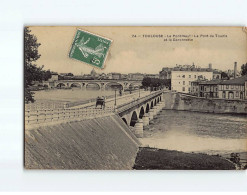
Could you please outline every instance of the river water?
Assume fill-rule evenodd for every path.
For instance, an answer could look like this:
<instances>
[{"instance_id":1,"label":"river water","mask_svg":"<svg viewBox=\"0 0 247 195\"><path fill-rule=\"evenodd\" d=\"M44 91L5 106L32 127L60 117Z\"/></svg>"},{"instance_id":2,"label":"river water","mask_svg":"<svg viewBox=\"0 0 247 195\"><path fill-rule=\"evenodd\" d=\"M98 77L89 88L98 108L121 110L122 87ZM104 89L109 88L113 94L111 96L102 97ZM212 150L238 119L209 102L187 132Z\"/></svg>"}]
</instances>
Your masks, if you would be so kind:
<instances>
[{"instance_id":1,"label":"river water","mask_svg":"<svg viewBox=\"0 0 247 195\"><path fill-rule=\"evenodd\" d=\"M144 138L140 141L145 145L165 149L176 150L186 152L201 152L211 154L228 154L232 152L237 152L239 153L247 151L247 117L240 115L227 115L184 111L168 110L162 110L159 114L157 119L154 119L153 124L150 124L148 130L144 130Z\"/></svg>"}]
</instances>

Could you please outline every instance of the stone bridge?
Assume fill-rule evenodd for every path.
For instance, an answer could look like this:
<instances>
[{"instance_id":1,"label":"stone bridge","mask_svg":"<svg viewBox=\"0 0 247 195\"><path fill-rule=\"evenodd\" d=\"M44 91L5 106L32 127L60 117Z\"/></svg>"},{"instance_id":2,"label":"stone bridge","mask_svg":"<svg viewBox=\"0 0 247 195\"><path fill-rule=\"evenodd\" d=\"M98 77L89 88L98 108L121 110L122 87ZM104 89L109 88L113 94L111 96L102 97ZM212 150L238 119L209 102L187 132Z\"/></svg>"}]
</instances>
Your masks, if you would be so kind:
<instances>
[{"instance_id":1,"label":"stone bridge","mask_svg":"<svg viewBox=\"0 0 247 195\"><path fill-rule=\"evenodd\" d=\"M110 89L108 88L116 87L122 89L129 89L130 86L134 87L133 88L141 86L141 82L143 81L137 80L58 80L50 82L46 81L43 83L48 86L50 88L55 88L59 87L60 88L77 87L83 89L88 89L92 88L100 90Z\"/></svg>"},{"instance_id":2,"label":"stone bridge","mask_svg":"<svg viewBox=\"0 0 247 195\"><path fill-rule=\"evenodd\" d=\"M117 98L118 99L111 98L107 100L105 109L95 108L95 101L77 106L68 108L48 109L47 108L35 110L25 109L25 124L31 127L33 125L38 125L42 123L48 125L49 123L52 124L57 121L71 121L80 119L84 119L100 117L113 114L118 115L133 131L137 137L143 137L143 130L148 127L150 122L165 105L164 96L165 91L162 90L150 92L148 91L144 91L122 96ZM117 99L118 104L115 103Z\"/></svg>"},{"instance_id":3,"label":"stone bridge","mask_svg":"<svg viewBox=\"0 0 247 195\"><path fill-rule=\"evenodd\" d=\"M163 91L158 91L156 92L151 94L147 96L118 106L116 112L122 119L127 125L134 128L134 132L137 137L142 137L143 135L143 129L144 129L148 126L150 121L157 115L159 111L161 111L164 106L163 93Z\"/></svg>"}]
</instances>

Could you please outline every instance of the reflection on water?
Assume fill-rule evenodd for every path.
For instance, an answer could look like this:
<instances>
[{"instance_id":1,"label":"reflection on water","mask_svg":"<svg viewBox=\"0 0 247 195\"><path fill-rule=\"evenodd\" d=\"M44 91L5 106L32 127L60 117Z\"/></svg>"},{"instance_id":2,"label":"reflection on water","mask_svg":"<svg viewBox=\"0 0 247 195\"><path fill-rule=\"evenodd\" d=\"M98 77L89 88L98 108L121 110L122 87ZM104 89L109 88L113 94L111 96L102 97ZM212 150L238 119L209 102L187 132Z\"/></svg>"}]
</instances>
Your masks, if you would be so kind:
<instances>
[{"instance_id":1,"label":"reflection on water","mask_svg":"<svg viewBox=\"0 0 247 195\"><path fill-rule=\"evenodd\" d=\"M108 90L103 91L99 90L93 90L95 89L89 90L85 90L73 88L71 89L56 89L50 90L36 91L34 97L36 101L45 100L66 101L71 101L69 102L77 101L81 101L90 99L95 98L98 96L106 96L113 95L114 93L114 91Z\"/></svg>"},{"instance_id":2,"label":"reflection on water","mask_svg":"<svg viewBox=\"0 0 247 195\"><path fill-rule=\"evenodd\" d=\"M226 115L183 111L167 110L162 110L158 118L154 120L154 124L149 125L149 130L144 131L144 137L142 140L143 144L160 148L190 152L192 151L197 152L218 153L235 152L245 152L247 149L247 117L238 115Z\"/></svg>"}]
</instances>

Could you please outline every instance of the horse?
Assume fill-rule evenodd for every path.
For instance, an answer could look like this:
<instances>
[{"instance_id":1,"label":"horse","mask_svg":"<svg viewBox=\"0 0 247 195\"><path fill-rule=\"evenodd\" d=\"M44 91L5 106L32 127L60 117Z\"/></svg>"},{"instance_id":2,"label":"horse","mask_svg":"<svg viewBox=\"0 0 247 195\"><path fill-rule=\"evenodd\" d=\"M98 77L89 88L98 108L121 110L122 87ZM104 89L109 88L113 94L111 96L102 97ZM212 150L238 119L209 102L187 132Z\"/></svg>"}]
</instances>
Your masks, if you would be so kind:
<instances>
[{"instance_id":1,"label":"horse","mask_svg":"<svg viewBox=\"0 0 247 195\"><path fill-rule=\"evenodd\" d=\"M105 98L101 98L99 96L96 100L96 107L95 107L96 109L98 105L101 105L101 110L103 108L104 110L105 106Z\"/></svg>"}]
</instances>

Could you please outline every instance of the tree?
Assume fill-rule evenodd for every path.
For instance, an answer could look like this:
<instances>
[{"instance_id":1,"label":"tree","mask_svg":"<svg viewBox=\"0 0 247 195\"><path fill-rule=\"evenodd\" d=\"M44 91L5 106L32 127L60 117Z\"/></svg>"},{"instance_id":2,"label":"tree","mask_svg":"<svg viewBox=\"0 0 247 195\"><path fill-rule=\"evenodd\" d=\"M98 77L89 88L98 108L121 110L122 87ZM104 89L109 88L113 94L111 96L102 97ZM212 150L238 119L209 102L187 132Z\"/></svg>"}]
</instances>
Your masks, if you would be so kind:
<instances>
[{"instance_id":1,"label":"tree","mask_svg":"<svg viewBox=\"0 0 247 195\"><path fill-rule=\"evenodd\" d=\"M229 77L227 73L226 72L222 72L221 74L221 78L224 79L229 80Z\"/></svg>"},{"instance_id":2,"label":"tree","mask_svg":"<svg viewBox=\"0 0 247 195\"><path fill-rule=\"evenodd\" d=\"M150 87L151 82L151 78L147 77L144 77L142 81L142 85L145 90L149 87Z\"/></svg>"},{"instance_id":3,"label":"tree","mask_svg":"<svg viewBox=\"0 0 247 195\"><path fill-rule=\"evenodd\" d=\"M38 43L37 44L37 39L35 35L30 34L31 30L30 31L28 27L25 27L24 30L24 89L24 93L25 103L33 102L35 101L33 97L34 93L30 90L30 86L32 86L34 81L40 81L49 79L50 76L51 78L51 74L49 74L49 71L46 71L42 70L44 66L40 67L37 67L37 65L33 63L38 60L41 56L38 52L38 47L42 44Z\"/></svg>"},{"instance_id":4,"label":"tree","mask_svg":"<svg viewBox=\"0 0 247 195\"><path fill-rule=\"evenodd\" d=\"M247 75L247 62L245 65L244 63L241 67L241 74L242 76Z\"/></svg>"},{"instance_id":5,"label":"tree","mask_svg":"<svg viewBox=\"0 0 247 195\"><path fill-rule=\"evenodd\" d=\"M75 76L71 73L67 73L69 74L66 74L66 76Z\"/></svg>"},{"instance_id":6,"label":"tree","mask_svg":"<svg viewBox=\"0 0 247 195\"><path fill-rule=\"evenodd\" d=\"M145 77L144 79L143 77L142 84L143 88L146 89L149 87L151 88L152 91L153 89L154 88L163 88L165 86L170 88L171 84L171 79L163 79L155 78Z\"/></svg>"},{"instance_id":7,"label":"tree","mask_svg":"<svg viewBox=\"0 0 247 195\"><path fill-rule=\"evenodd\" d=\"M52 77L50 76L52 75L50 70L45 71L44 69L43 73L42 80L47 80Z\"/></svg>"},{"instance_id":8,"label":"tree","mask_svg":"<svg viewBox=\"0 0 247 195\"><path fill-rule=\"evenodd\" d=\"M166 79L162 80L163 83L161 84L169 88L170 90L171 88L171 79Z\"/></svg>"}]
</instances>

